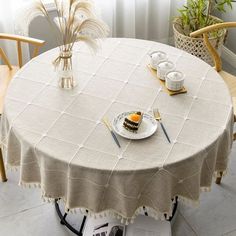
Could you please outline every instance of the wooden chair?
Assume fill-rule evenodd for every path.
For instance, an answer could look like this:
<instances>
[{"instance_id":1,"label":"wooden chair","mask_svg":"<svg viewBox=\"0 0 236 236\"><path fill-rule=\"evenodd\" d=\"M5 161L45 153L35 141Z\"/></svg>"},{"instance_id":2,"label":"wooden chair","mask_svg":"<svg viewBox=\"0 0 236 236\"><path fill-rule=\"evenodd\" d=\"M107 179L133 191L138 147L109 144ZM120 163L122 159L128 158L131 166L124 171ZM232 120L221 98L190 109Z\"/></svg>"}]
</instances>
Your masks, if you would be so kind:
<instances>
[{"instance_id":1,"label":"wooden chair","mask_svg":"<svg viewBox=\"0 0 236 236\"><path fill-rule=\"evenodd\" d=\"M8 34L0 33L0 40L12 40L16 42L18 58L18 65L16 66L11 64L2 48L0 48L0 57L5 65L0 65L0 115L2 114L3 108L3 103L7 88L9 83L16 72L21 68L23 64L22 55L22 50L21 45L22 43L26 43L30 44L34 46L33 57L37 56L39 51L40 47L44 45L45 41L28 37L21 36ZM0 176L3 182L7 181L4 164L1 149L1 145L0 148Z\"/></svg>"},{"instance_id":2,"label":"wooden chair","mask_svg":"<svg viewBox=\"0 0 236 236\"><path fill-rule=\"evenodd\" d=\"M234 112L234 122L236 122L236 76L222 70L222 62L220 57L217 51L211 44L208 38L208 33L215 30L225 28L229 28L236 27L236 22L225 22L223 23L219 23L209 26L205 27L190 34L191 37L196 37L203 36L204 43L206 46L212 57L214 61L216 71L218 72L227 85L229 90L232 97ZM222 177L223 173L221 172L220 171L220 175L216 180L216 184L220 184L221 182ZM236 140L236 133L234 133L233 136L233 140Z\"/></svg>"}]
</instances>

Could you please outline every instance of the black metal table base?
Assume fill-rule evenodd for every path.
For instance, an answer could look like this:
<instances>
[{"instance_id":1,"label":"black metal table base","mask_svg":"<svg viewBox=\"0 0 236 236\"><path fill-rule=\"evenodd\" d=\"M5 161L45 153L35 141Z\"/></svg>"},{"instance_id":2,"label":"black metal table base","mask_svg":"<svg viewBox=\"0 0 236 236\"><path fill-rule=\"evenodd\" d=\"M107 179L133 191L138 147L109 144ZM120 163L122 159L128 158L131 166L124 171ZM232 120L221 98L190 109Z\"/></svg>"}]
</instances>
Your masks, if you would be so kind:
<instances>
[{"instance_id":1,"label":"black metal table base","mask_svg":"<svg viewBox=\"0 0 236 236\"><path fill-rule=\"evenodd\" d=\"M171 221L172 221L176 213L178 205L178 197L175 197L175 199L172 199L173 203L172 216L168 219L166 220Z\"/></svg>"},{"instance_id":2,"label":"black metal table base","mask_svg":"<svg viewBox=\"0 0 236 236\"><path fill-rule=\"evenodd\" d=\"M83 218L82 225L81 223L80 229L79 231L69 224L66 219L67 215L67 213L62 214L58 203L59 199L56 199L55 201L55 205L56 211L61 221L59 222L63 225L64 225L71 231L76 235L81 236L83 235L83 229L87 218L85 215Z\"/></svg>"},{"instance_id":3,"label":"black metal table base","mask_svg":"<svg viewBox=\"0 0 236 236\"><path fill-rule=\"evenodd\" d=\"M83 232L84 226L87 218L85 215L83 218L82 223L80 227L79 231L72 226L72 225L68 223L66 219L67 215L67 213L62 214L59 206L58 201L61 199L56 199L55 201L55 205L56 211L60 219L60 223L65 226L76 235L81 236L83 236ZM169 219L166 220L171 221L173 219L176 213L177 208L178 204L178 200L176 196L174 203L173 204L172 218L171 216ZM143 209L146 216L148 216L148 214L144 206Z\"/></svg>"}]
</instances>

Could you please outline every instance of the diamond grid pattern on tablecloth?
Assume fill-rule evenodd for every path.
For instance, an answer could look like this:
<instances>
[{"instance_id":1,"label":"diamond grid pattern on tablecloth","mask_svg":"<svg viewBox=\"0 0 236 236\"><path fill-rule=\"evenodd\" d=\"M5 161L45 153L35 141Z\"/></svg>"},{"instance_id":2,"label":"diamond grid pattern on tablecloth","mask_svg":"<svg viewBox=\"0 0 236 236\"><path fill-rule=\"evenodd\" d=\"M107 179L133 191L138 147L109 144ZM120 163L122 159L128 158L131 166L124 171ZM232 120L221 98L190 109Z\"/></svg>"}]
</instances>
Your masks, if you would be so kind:
<instances>
[{"instance_id":1,"label":"diamond grid pattern on tablecloth","mask_svg":"<svg viewBox=\"0 0 236 236\"><path fill-rule=\"evenodd\" d=\"M121 91L118 96L116 100L119 102L121 102L130 105L135 105L141 108L142 108L142 110L148 109L153 102L155 98L159 91L157 89L153 88L149 88L128 83L126 83Z\"/></svg>"},{"instance_id":2,"label":"diamond grid pattern on tablecloth","mask_svg":"<svg viewBox=\"0 0 236 236\"><path fill-rule=\"evenodd\" d=\"M174 115L177 116L186 117L189 112L190 107L193 102L193 97L187 96L181 94L177 96L172 96L170 97L166 92L162 91L160 91L153 104L153 107L157 107L159 108L161 112Z\"/></svg>"},{"instance_id":3,"label":"diamond grid pattern on tablecloth","mask_svg":"<svg viewBox=\"0 0 236 236\"><path fill-rule=\"evenodd\" d=\"M108 58L115 49L120 43L120 42L118 39L115 43L114 41L111 45L111 43L107 43L105 42L111 40L109 39L104 39L102 45L102 47L97 49L96 56ZM86 43L81 42L79 43L74 45L73 50L75 52L90 54L91 54L95 55L92 49L88 47Z\"/></svg>"},{"instance_id":4,"label":"diamond grid pattern on tablecloth","mask_svg":"<svg viewBox=\"0 0 236 236\"><path fill-rule=\"evenodd\" d=\"M55 70L52 64L49 64L44 62L32 60L22 67L25 69L18 71L18 77L23 77L24 80L28 80L36 82L46 84L51 82L49 81L53 81L57 79L56 75ZM32 67L32 71L31 69Z\"/></svg>"},{"instance_id":5,"label":"diamond grid pattern on tablecloth","mask_svg":"<svg viewBox=\"0 0 236 236\"><path fill-rule=\"evenodd\" d=\"M111 135L107 130L104 124L100 123L102 124L98 124L86 141L85 143L85 147L104 152L109 154L113 154L118 155L120 152L119 148L118 150L116 144L112 138L111 139ZM127 140L121 139L119 139L121 143L121 144L124 148L127 144Z\"/></svg>"},{"instance_id":6,"label":"diamond grid pattern on tablecloth","mask_svg":"<svg viewBox=\"0 0 236 236\"><path fill-rule=\"evenodd\" d=\"M119 81L107 78L97 76L93 76L91 80L89 81L87 85L83 91L83 93L90 95L92 95L96 94L96 98L97 97L109 100L114 100L120 91L123 87L124 83L121 81Z\"/></svg>"},{"instance_id":7,"label":"diamond grid pattern on tablecloth","mask_svg":"<svg viewBox=\"0 0 236 236\"><path fill-rule=\"evenodd\" d=\"M230 103L231 97L227 95L229 93L227 89L226 88L226 84L221 82L217 82L206 79L202 82L201 87L198 93L198 97L201 98L208 100L210 100L227 105L228 104Z\"/></svg>"},{"instance_id":8,"label":"diamond grid pattern on tablecloth","mask_svg":"<svg viewBox=\"0 0 236 236\"><path fill-rule=\"evenodd\" d=\"M158 91L158 88L161 88L161 86L158 80L151 74L149 70L146 70L142 67L144 66L137 66L135 71L132 74L129 79L129 83L131 86L134 85L138 86L137 85L149 88L155 88L156 91Z\"/></svg>"},{"instance_id":9,"label":"diamond grid pattern on tablecloth","mask_svg":"<svg viewBox=\"0 0 236 236\"><path fill-rule=\"evenodd\" d=\"M63 198L68 208L82 208L89 209L90 213L111 211L130 221L143 206L147 206L155 218L162 213L171 214L171 199L176 195L194 202L198 200L200 187L209 188L214 171L225 170L228 156L232 141L232 106L230 96L225 84L220 81L218 76L209 65L177 49L162 44L140 40L128 39L107 39L103 44L105 48L94 57L84 45L76 45L73 59L74 75L78 77L79 84L72 92L58 89L51 60L56 58L58 51L54 49L35 58L20 71L10 85L5 105L5 111L2 118L2 141L9 165L21 165L21 184L40 183L45 198ZM157 132L147 140L132 141L119 137L122 148L118 149L105 125L100 120L105 115L111 120L121 112L133 110L151 111L153 107L158 107L162 115L164 124L173 143L168 143L159 125ZM171 97L164 92L157 79L152 76L147 67L148 53L153 50L163 50L176 62L177 69L186 74L186 86L189 93ZM14 155L22 150L22 155Z\"/></svg>"},{"instance_id":10,"label":"diamond grid pattern on tablecloth","mask_svg":"<svg viewBox=\"0 0 236 236\"><path fill-rule=\"evenodd\" d=\"M50 110L55 110L60 111L65 110L66 106L67 108L68 106L74 98L74 96L76 93L75 94L73 90L71 93L68 93L68 91L61 91L56 88L57 87L48 86L48 87L43 90L45 91L42 91L41 95L36 97L33 101L33 105L34 104L38 106L44 107Z\"/></svg>"},{"instance_id":11,"label":"diamond grid pattern on tablecloth","mask_svg":"<svg viewBox=\"0 0 236 236\"><path fill-rule=\"evenodd\" d=\"M116 60L118 59L123 61L121 62L137 64L140 62L140 58L142 58L147 55L147 50L144 48L136 47L128 45L121 44L119 45L118 45L112 53L110 57L112 60Z\"/></svg>"},{"instance_id":12,"label":"diamond grid pattern on tablecloth","mask_svg":"<svg viewBox=\"0 0 236 236\"><path fill-rule=\"evenodd\" d=\"M30 80L25 80L20 78L17 80L13 80L11 83L11 90L13 95L12 98L16 100L22 101L25 103L27 103L33 99L44 87L45 86L41 83L34 82ZM31 92L26 92L26 91L30 91Z\"/></svg>"},{"instance_id":13,"label":"diamond grid pattern on tablecloth","mask_svg":"<svg viewBox=\"0 0 236 236\"><path fill-rule=\"evenodd\" d=\"M135 68L133 64L126 63L122 62L122 59L118 60L110 59L109 58L105 60L103 65L101 66L97 72L97 75L122 81L126 82L126 81L132 73Z\"/></svg>"},{"instance_id":14,"label":"diamond grid pattern on tablecloth","mask_svg":"<svg viewBox=\"0 0 236 236\"><path fill-rule=\"evenodd\" d=\"M81 93L77 97L71 105L67 108L65 112L74 116L78 116L87 119L95 121L97 121L101 120L104 114L104 111L109 107L111 102L109 100L89 95Z\"/></svg>"},{"instance_id":15,"label":"diamond grid pattern on tablecloth","mask_svg":"<svg viewBox=\"0 0 236 236\"><path fill-rule=\"evenodd\" d=\"M184 72L186 76L191 76L193 75L199 77L204 77L209 70L209 68L210 66L203 61L199 59L194 60L191 58L185 56L181 56L177 61L176 64L176 68L181 71L185 71Z\"/></svg>"}]
</instances>

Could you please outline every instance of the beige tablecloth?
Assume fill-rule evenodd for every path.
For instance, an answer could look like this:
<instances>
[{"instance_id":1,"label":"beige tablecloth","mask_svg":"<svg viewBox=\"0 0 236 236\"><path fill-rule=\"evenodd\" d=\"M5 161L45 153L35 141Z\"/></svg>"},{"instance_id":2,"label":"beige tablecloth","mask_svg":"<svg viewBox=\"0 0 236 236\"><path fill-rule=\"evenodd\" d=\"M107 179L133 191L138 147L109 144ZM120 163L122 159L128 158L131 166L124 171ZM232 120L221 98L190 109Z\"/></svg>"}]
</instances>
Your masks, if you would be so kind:
<instances>
[{"instance_id":1,"label":"beige tablecloth","mask_svg":"<svg viewBox=\"0 0 236 236\"><path fill-rule=\"evenodd\" d=\"M88 210L91 215L98 212L102 215L110 213L121 217L129 222L146 206L150 215L157 218L165 213L171 215L172 198L176 196L192 203L198 203L200 190L210 190L213 174L217 171L225 171L227 167L227 158L231 149L233 120L231 97L225 84L217 73L209 65L194 57L173 47L153 42L133 39L107 39L102 44L102 49L94 56L83 44L77 44L74 49L73 60L74 75L79 81L78 87L71 91L62 90L57 87L57 80L52 63L58 54L58 49L53 49L32 60L19 71L11 83L7 94L1 128L2 138L5 160L10 167L20 166L20 185L41 187L43 197L48 199L63 198L68 209ZM153 136L145 140L133 141L118 137L122 150L117 147L108 130L100 120L105 115L111 120L119 113L132 110L151 111L153 107L158 107L162 115L163 122L173 143L168 143L160 127ZM185 83L188 93L171 97L163 91L159 81L151 74L147 67L149 60L147 54L155 50L161 50L167 53L170 60L176 63L176 67L186 75Z\"/></svg>"}]
</instances>

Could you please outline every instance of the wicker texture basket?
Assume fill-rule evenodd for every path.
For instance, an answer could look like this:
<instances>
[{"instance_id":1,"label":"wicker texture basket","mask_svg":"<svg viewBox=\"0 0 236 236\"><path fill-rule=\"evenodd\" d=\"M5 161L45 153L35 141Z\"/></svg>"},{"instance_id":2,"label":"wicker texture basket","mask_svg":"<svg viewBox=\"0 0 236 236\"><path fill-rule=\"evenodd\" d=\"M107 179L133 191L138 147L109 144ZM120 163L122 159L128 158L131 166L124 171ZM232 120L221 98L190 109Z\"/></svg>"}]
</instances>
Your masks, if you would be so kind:
<instances>
[{"instance_id":1,"label":"wicker texture basket","mask_svg":"<svg viewBox=\"0 0 236 236\"><path fill-rule=\"evenodd\" d=\"M181 27L179 21L181 20L177 19L173 24L175 47L176 47L185 51L200 58L206 62L211 65L214 65L212 58L203 42L203 38L194 38L187 36L182 33L183 31ZM211 43L217 50L220 56L221 54L222 46L223 46L226 34L226 30L222 30L222 32L220 36L211 38L209 39ZM219 20L221 19L215 18Z\"/></svg>"}]
</instances>

